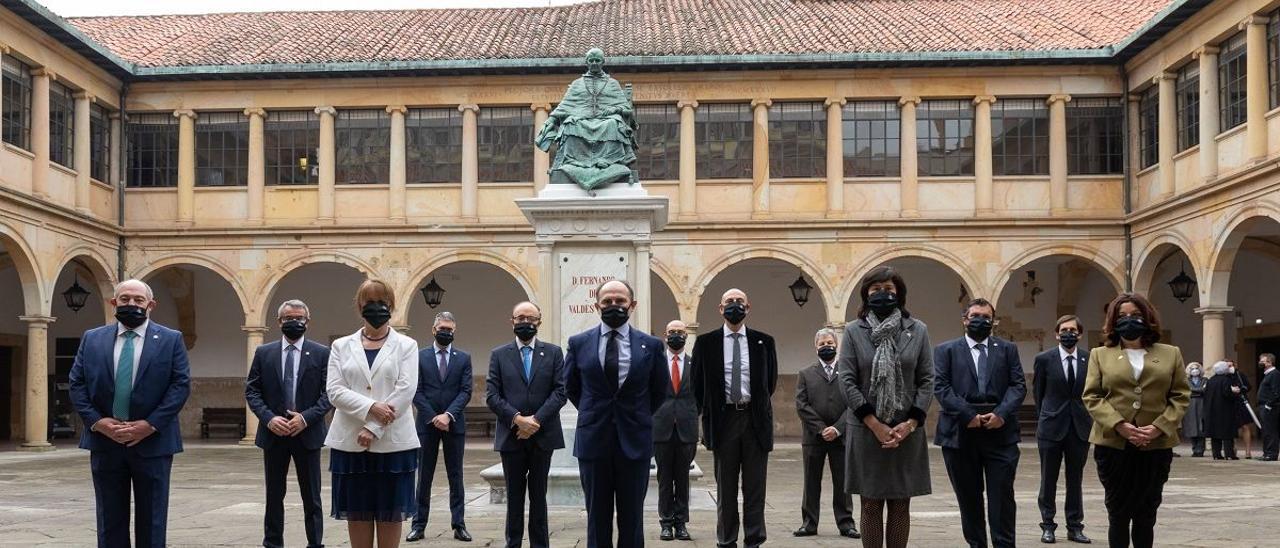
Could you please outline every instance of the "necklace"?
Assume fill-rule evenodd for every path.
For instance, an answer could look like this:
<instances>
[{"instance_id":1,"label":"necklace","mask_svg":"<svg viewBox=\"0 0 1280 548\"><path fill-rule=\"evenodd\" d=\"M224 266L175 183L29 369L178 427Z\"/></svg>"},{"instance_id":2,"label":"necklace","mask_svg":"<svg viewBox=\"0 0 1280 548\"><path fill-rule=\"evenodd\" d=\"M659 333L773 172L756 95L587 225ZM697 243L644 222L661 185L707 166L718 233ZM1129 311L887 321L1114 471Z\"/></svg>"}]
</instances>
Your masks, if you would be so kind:
<instances>
[{"instance_id":1,"label":"necklace","mask_svg":"<svg viewBox=\"0 0 1280 548\"><path fill-rule=\"evenodd\" d=\"M366 334L364 329L361 329L361 333L362 337L366 340L375 342L384 340L388 337L390 333L390 329L381 337L375 338L371 337Z\"/></svg>"},{"instance_id":2,"label":"necklace","mask_svg":"<svg viewBox=\"0 0 1280 548\"><path fill-rule=\"evenodd\" d=\"M585 86L590 98L592 117L598 116L599 110L599 97L604 88L604 84L600 83L604 79L588 74L586 78Z\"/></svg>"}]
</instances>

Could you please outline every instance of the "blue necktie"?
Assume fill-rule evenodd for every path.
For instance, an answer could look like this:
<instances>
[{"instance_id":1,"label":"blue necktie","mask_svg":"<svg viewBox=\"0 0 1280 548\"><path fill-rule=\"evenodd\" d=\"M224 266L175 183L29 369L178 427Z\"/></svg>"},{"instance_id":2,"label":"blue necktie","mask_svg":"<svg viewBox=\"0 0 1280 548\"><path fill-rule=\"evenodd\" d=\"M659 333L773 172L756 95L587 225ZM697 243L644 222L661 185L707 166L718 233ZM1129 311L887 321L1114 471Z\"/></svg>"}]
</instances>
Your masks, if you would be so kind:
<instances>
[{"instance_id":1,"label":"blue necktie","mask_svg":"<svg viewBox=\"0 0 1280 548\"><path fill-rule=\"evenodd\" d=\"M526 383L531 380L531 369L532 361L531 363L532 348L528 346L523 346L521 349L524 372Z\"/></svg>"},{"instance_id":2,"label":"blue necktie","mask_svg":"<svg viewBox=\"0 0 1280 548\"><path fill-rule=\"evenodd\" d=\"M978 350L977 373L978 388L984 396L988 393L989 381L988 353L986 344L980 343L974 346Z\"/></svg>"},{"instance_id":3,"label":"blue necktie","mask_svg":"<svg viewBox=\"0 0 1280 548\"><path fill-rule=\"evenodd\" d=\"M115 379L115 390L112 411L114 418L124 421L130 420L129 414L133 377L135 344L133 343L138 334L133 331L126 331L122 334L125 338L117 365Z\"/></svg>"}]
</instances>

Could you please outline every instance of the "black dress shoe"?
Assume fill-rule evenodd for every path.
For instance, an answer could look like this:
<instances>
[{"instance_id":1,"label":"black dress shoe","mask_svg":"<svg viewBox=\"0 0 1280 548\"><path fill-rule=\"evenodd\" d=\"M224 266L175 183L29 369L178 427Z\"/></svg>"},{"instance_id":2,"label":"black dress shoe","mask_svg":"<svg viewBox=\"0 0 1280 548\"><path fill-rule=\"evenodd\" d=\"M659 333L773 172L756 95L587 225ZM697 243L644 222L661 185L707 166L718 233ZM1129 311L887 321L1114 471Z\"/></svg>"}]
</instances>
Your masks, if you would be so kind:
<instances>
[{"instance_id":1,"label":"black dress shoe","mask_svg":"<svg viewBox=\"0 0 1280 548\"><path fill-rule=\"evenodd\" d=\"M465 542L471 542L473 539L464 526L454 527L454 539Z\"/></svg>"},{"instance_id":2,"label":"black dress shoe","mask_svg":"<svg viewBox=\"0 0 1280 548\"><path fill-rule=\"evenodd\" d=\"M1276 461L1278 457L1272 456L1264 456L1257 460L1264 461Z\"/></svg>"},{"instance_id":3,"label":"black dress shoe","mask_svg":"<svg viewBox=\"0 0 1280 548\"><path fill-rule=\"evenodd\" d=\"M412 528L406 538L406 542L415 542L421 540L425 537L424 532L424 528Z\"/></svg>"},{"instance_id":4,"label":"black dress shoe","mask_svg":"<svg viewBox=\"0 0 1280 548\"><path fill-rule=\"evenodd\" d=\"M661 526L660 540L665 541L670 541L675 539L674 532L672 527L668 525Z\"/></svg>"},{"instance_id":5,"label":"black dress shoe","mask_svg":"<svg viewBox=\"0 0 1280 548\"><path fill-rule=\"evenodd\" d=\"M855 527L851 527L841 531L841 535L848 538L856 539L860 539L861 535Z\"/></svg>"},{"instance_id":6,"label":"black dress shoe","mask_svg":"<svg viewBox=\"0 0 1280 548\"><path fill-rule=\"evenodd\" d=\"M1090 538L1085 535L1082 531L1068 531L1068 540L1073 542L1085 544L1089 544L1092 542Z\"/></svg>"},{"instance_id":7,"label":"black dress shoe","mask_svg":"<svg viewBox=\"0 0 1280 548\"><path fill-rule=\"evenodd\" d=\"M801 537L816 536L817 534L816 529L812 530L806 528L802 526L802 527L798 529L793 532L793 536L797 537Z\"/></svg>"},{"instance_id":8,"label":"black dress shoe","mask_svg":"<svg viewBox=\"0 0 1280 548\"><path fill-rule=\"evenodd\" d=\"M684 524L676 524L675 527L675 538L682 541L688 541L693 540Z\"/></svg>"},{"instance_id":9,"label":"black dress shoe","mask_svg":"<svg viewBox=\"0 0 1280 548\"><path fill-rule=\"evenodd\" d=\"M1051 544L1056 542L1056 539L1054 531L1049 529L1044 529L1040 538L1042 543Z\"/></svg>"}]
</instances>

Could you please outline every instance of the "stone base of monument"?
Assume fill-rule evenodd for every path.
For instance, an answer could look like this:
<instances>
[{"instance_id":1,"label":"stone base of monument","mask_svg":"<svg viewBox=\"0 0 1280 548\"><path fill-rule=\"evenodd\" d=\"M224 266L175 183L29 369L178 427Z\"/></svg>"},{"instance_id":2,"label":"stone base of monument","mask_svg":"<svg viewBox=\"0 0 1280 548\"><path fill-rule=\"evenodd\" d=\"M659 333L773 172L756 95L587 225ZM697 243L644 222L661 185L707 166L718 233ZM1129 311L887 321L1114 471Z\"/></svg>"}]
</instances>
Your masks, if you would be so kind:
<instances>
[{"instance_id":1,"label":"stone base of monument","mask_svg":"<svg viewBox=\"0 0 1280 548\"><path fill-rule=\"evenodd\" d=\"M581 507L585 505L579 472L576 465L572 468L553 466L549 475L548 488L548 505L560 507ZM482 470L481 476L489 485L489 504L506 504L505 481L501 463ZM657 500L656 465L650 464L650 484L647 496L647 500ZM690 482L700 481L705 474L695 461L691 465ZM571 453L570 448L556 451L556 457L562 452Z\"/></svg>"}]
</instances>

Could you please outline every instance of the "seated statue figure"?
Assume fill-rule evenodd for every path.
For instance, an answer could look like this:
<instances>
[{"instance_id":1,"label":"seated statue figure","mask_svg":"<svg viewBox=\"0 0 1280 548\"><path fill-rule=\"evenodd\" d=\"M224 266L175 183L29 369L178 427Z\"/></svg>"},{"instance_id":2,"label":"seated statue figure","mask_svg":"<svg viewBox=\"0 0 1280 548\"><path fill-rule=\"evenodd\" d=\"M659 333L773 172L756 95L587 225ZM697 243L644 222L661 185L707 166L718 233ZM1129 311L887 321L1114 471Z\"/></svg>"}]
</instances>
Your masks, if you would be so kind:
<instances>
[{"instance_id":1,"label":"seated statue figure","mask_svg":"<svg viewBox=\"0 0 1280 548\"><path fill-rule=\"evenodd\" d=\"M550 169L550 183L571 183L589 191L617 182L635 182L630 166L636 161L635 124L633 107L630 95L616 80L603 71L604 55L600 49L594 47L586 53L587 72L570 84L564 98L551 113L536 137L535 142L539 149L547 151L554 142L558 147Z\"/></svg>"}]
</instances>

